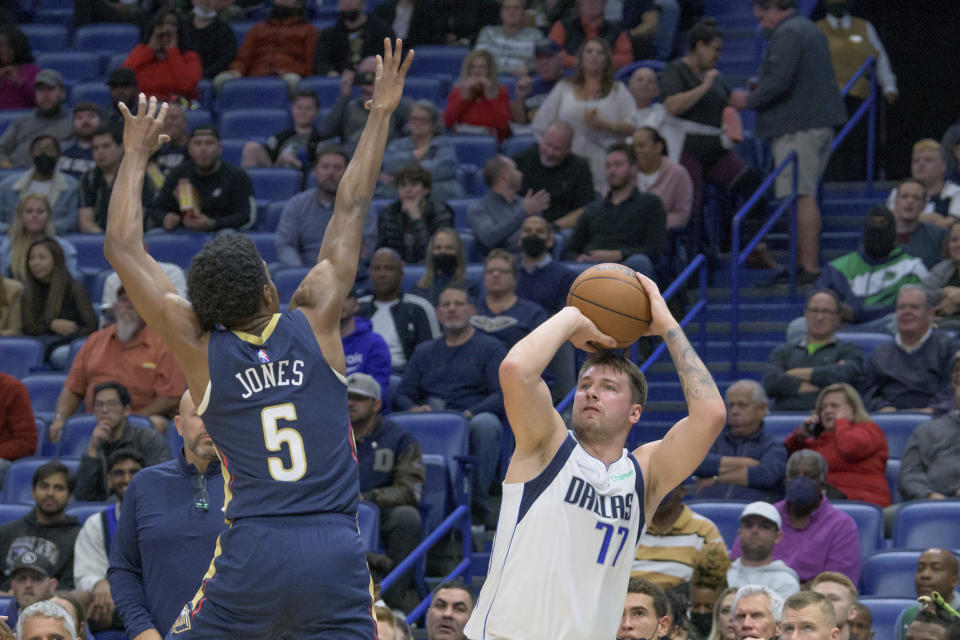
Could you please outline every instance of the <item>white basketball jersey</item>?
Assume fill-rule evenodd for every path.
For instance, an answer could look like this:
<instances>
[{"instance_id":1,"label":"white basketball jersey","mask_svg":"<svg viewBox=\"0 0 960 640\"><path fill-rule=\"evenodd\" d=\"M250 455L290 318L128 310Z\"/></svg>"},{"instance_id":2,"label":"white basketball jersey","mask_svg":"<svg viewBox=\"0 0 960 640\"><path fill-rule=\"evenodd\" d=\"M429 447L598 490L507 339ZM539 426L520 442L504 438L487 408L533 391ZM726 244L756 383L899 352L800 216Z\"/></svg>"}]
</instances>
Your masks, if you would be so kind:
<instances>
[{"instance_id":1,"label":"white basketball jersey","mask_svg":"<svg viewBox=\"0 0 960 640\"><path fill-rule=\"evenodd\" d=\"M608 467L588 453L570 433L543 473L527 483L503 484L503 499L486 581L464 632L470 640L607 640L615 637L621 618L633 559L645 518L643 511L644 483L638 463L625 448L621 457Z\"/></svg>"}]
</instances>

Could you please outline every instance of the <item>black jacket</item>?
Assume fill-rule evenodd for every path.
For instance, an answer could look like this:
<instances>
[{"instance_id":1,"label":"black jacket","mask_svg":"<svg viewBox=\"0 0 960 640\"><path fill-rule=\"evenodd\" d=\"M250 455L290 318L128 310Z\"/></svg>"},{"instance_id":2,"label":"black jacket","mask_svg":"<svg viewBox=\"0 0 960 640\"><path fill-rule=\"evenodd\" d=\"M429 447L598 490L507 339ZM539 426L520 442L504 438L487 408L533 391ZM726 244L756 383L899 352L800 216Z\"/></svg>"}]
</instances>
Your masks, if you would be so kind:
<instances>
[{"instance_id":1,"label":"black jacket","mask_svg":"<svg viewBox=\"0 0 960 640\"><path fill-rule=\"evenodd\" d=\"M390 308L391 314L395 324L397 333L403 346L404 353L408 361L417 345L434 338L431 329L431 324L424 307L416 303L404 300L410 295L401 293L399 302ZM361 317L370 318L376 311L372 295L367 295L358 299L359 304L356 315Z\"/></svg>"}]
</instances>

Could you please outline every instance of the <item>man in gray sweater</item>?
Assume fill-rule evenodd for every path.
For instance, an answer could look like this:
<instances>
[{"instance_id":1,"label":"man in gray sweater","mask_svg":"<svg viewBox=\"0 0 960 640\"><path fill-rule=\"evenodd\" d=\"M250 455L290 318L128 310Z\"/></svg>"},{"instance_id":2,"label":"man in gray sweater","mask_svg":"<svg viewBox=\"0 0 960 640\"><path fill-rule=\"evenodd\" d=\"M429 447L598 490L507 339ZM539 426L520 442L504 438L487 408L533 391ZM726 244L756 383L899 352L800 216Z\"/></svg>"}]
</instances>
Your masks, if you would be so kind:
<instances>
[{"instance_id":1,"label":"man in gray sweater","mask_svg":"<svg viewBox=\"0 0 960 640\"><path fill-rule=\"evenodd\" d=\"M25 115L12 122L0 137L0 168L29 167L31 160L30 146L32 140L41 135L50 135L62 142L67 140L72 134L72 122L71 113L61 108L66 96L63 79L60 73L51 69L44 69L37 74L34 82L36 109L32 114Z\"/></svg>"},{"instance_id":2,"label":"man in gray sweater","mask_svg":"<svg viewBox=\"0 0 960 640\"><path fill-rule=\"evenodd\" d=\"M746 107L757 111L756 133L758 137L771 139L775 163L779 165L791 151L796 151L798 158L798 208L799 280L801 284L812 283L820 272L819 255L820 213L816 198L818 183L828 161L835 127L845 124L847 117L832 64L827 39L814 23L796 11L796 0L754 0L754 12L764 30L770 32L769 44L760 66L758 84L747 98ZM785 170L776 181L776 197L785 198L792 192L792 170Z\"/></svg>"}]
</instances>

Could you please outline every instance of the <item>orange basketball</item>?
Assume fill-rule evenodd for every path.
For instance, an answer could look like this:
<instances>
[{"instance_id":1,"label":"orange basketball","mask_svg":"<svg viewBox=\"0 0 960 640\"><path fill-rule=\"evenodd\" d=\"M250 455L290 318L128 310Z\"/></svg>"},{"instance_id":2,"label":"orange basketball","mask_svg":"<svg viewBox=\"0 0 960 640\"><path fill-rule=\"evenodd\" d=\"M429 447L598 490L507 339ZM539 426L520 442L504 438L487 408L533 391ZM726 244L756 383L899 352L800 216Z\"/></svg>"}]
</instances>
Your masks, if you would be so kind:
<instances>
[{"instance_id":1,"label":"orange basketball","mask_svg":"<svg viewBox=\"0 0 960 640\"><path fill-rule=\"evenodd\" d=\"M639 282L635 271L623 265L615 263L602 263L591 267L580 274L572 284L567 297L567 305L576 307L594 323L600 331L616 339L618 348L625 348L635 342L647 329L652 319L649 298Z\"/></svg>"}]
</instances>

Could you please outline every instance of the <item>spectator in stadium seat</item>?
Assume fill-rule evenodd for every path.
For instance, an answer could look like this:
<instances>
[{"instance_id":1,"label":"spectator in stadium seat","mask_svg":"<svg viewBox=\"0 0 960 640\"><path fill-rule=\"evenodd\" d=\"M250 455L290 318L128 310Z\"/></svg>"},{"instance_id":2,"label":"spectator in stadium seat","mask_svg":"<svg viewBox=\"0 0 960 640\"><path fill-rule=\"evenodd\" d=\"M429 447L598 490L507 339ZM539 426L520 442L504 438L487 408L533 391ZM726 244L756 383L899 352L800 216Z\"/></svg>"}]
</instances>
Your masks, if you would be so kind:
<instances>
[{"instance_id":1,"label":"spectator in stadium seat","mask_svg":"<svg viewBox=\"0 0 960 640\"><path fill-rule=\"evenodd\" d=\"M956 590L958 583L958 562L957 557L952 551L939 548L928 548L919 556L915 576L915 585L917 596L929 596L934 592L938 592L949 605L956 610L960 607L960 594ZM924 619L920 612L922 608L917 605L913 605L905 610L901 615L897 637L901 640L907 637L907 629L917 618ZM953 624L957 624L955 617Z\"/></svg>"},{"instance_id":2,"label":"spectator in stadium seat","mask_svg":"<svg viewBox=\"0 0 960 640\"><path fill-rule=\"evenodd\" d=\"M577 13L567 19L556 21L550 28L549 37L564 48L564 67L573 67L579 64L579 50L587 41L600 38L605 42L612 51L612 63L617 70L633 62L633 53L629 35L621 27L619 23L611 23L604 19L606 0L576 0Z\"/></svg>"},{"instance_id":3,"label":"spectator in stadium seat","mask_svg":"<svg viewBox=\"0 0 960 640\"><path fill-rule=\"evenodd\" d=\"M342 145L348 154L352 154L366 123L369 112L365 105L372 97L376 66L376 58L367 56L357 65L355 70L349 69L341 74L340 94L323 121L320 131L324 139L339 137ZM409 116L412 102L409 98L403 97L391 117L388 141L401 137ZM354 99L352 92L354 86L360 86L360 95ZM382 37L380 41L382 47Z\"/></svg>"},{"instance_id":4,"label":"spectator in stadium seat","mask_svg":"<svg viewBox=\"0 0 960 640\"><path fill-rule=\"evenodd\" d=\"M131 412L149 417L158 431L164 433L169 418L175 410L179 397L186 385L183 374L169 349L154 331L147 327L123 289L118 292L113 311L117 322L90 335L75 357L63 388L58 398L54 420L50 423L50 440L58 442L65 419L77 411L83 399L86 413L93 413L93 391L99 383L122 379L131 396Z\"/></svg>"},{"instance_id":5,"label":"spectator in stadium seat","mask_svg":"<svg viewBox=\"0 0 960 640\"><path fill-rule=\"evenodd\" d=\"M807 411L813 409L820 390L829 385L842 382L854 385L859 384L863 369L863 349L859 345L836 340L836 330L841 326L840 301L833 291L825 289L811 292L803 309L806 322L806 337L798 342L789 342L776 348L771 352L770 362L763 370L763 384L767 394L774 399L776 409L782 411Z\"/></svg>"},{"instance_id":6,"label":"spectator in stadium seat","mask_svg":"<svg viewBox=\"0 0 960 640\"><path fill-rule=\"evenodd\" d=\"M441 583L434 591L426 615L427 640L464 640L463 630L469 618L475 602L475 597L473 593L461 579Z\"/></svg>"},{"instance_id":7,"label":"spectator in stadium seat","mask_svg":"<svg viewBox=\"0 0 960 640\"><path fill-rule=\"evenodd\" d=\"M73 277L79 279L81 275L77 263L77 251L73 244L64 238L56 235L53 219L53 212L46 197L38 194L30 194L17 202L12 221L5 237L0 244L0 269L22 283L28 278L27 255L29 247L36 241L45 238L54 238L60 246L63 253L67 269Z\"/></svg>"},{"instance_id":8,"label":"spectator in stadium seat","mask_svg":"<svg viewBox=\"0 0 960 640\"><path fill-rule=\"evenodd\" d=\"M519 240L521 251L521 259L517 276L517 295L537 303L551 315L559 311L566 303L566 297L570 287L577 274L568 267L554 260L551 255L556 241L555 234L549 222L541 216L526 216L523 222Z\"/></svg>"},{"instance_id":9,"label":"spectator in stadium seat","mask_svg":"<svg viewBox=\"0 0 960 640\"><path fill-rule=\"evenodd\" d=\"M102 126L92 135L92 146L95 166L84 174L80 182L78 204L78 226L80 232L103 234L107 220L107 210L115 181L123 155L122 139L106 126ZM142 205L145 211L152 208L155 194L151 181L145 179L141 194ZM144 215L144 224L148 226L150 218Z\"/></svg>"},{"instance_id":10,"label":"spectator in stadium seat","mask_svg":"<svg viewBox=\"0 0 960 640\"><path fill-rule=\"evenodd\" d=\"M923 285L930 300L938 302L935 308L938 327L944 329L955 329L960 323L960 279L960 224L954 224L947 231L945 258L936 264L923 281Z\"/></svg>"},{"instance_id":11,"label":"spectator in stadium seat","mask_svg":"<svg viewBox=\"0 0 960 640\"><path fill-rule=\"evenodd\" d=\"M355 316L358 307L357 290L355 286L348 295L341 310L340 323L340 330L346 361L346 374L361 373L369 375L377 381L381 389L381 397L387 407L389 382L392 369L389 349L384 339L372 329L372 323L368 318Z\"/></svg>"},{"instance_id":12,"label":"spectator in stadium seat","mask_svg":"<svg viewBox=\"0 0 960 640\"><path fill-rule=\"evenodd\" d=\"M358 70L362 60L382 53L384 38L393 38L393 30L373 14L366 12L366 0L338 0L339 18L334 25L321 31L316 45L315 60L313 54L309 57L317 75L334 76L340 75L343 79L345 71Z\"/></svg>"},{"instance_id":13,"label":"spectator in stadium seat","mask_svg":"<svg viewBox=\"0 0 960 640\"><path fill-rule=\"evenodd\" d=\"M361 499L372 503L379 507L381 515L381 533L388 557L397 565L414 550L422 538L421 521L418 505L425 479L425 473L420 446L414 437L386 417L381 417L381 386L373 377L362 373L354 373L347 376L348 403L351 423L356 443L360 482ZM415 593L409 593L414 587L412 571L392 588L387 590L385 597L388 602L406 608L419 601Z\"/></svg>"},{"instance_id":14,"label":"spectator in stadium seat","mask_svg":"<svg viewBox=\"0 0 960 640\"><path fill-rule=\"evenodd\" d=\"M38 73L33 81L36 108L33 113L22 116L9 124L0 137L0 169L29 166L33 157L31 151L35 138L49 136L59 141L67 140L70 136L72 128L70 115L62 107L66 94L62 75L57 70L45 69Z\"/></svg>"},{"instance_id":15,"label":"spectator in stadium seat","mask_svg":"<svg viewBox=\"0 0 960 640\"><path fill-rule=\"evenodd\" d=\"M394 373L401 374L418 344L439 337L440 333L433 305L421 296L402 292L403 263L396 251L389 248L379 248L372 256L369 269L370 281L373 293L358 298L357 316L370 319L374 331L383 337L389 349L391 364Z\"/></svg>"},{"instance_id":16,"label":"spectator in stadium seat","mask_svg":"<svg viewBox=\"0 0 960 640\"><path fill-rule=\"evenodd\" d=\"M613 77L613 60L610 46L601 38L591 38L585 42L579 52L577 65L573 76L557 83L539 109L532 123L532 130L541 137L549 124L558 120L566 121L574 130L572 152L586 159L590 166L594 189L601 193L607 190L605 164L607 147L634 133L634 128L629 119L635 108L634 100L624 85Z\"/></svg>"},{"instance_id":17,"label":"spectator in stadium seat","mask_svg":"<svg viewBox=\"0 0 960 640\"><path fill-rule=\"evenodd\" d=\"M959 347L954 336L933 329L934 313L923 288L913 285L904 285L897 296L895 342L879 345L867 358L862 385L865 404L870 411L917 411L930 413L935 404L950 401L953 395L950 383L950 371L953 358Z\"/></svg>"},{"instance_id":18,"label":"spectator in stadium seat","mask_svg":"<svg viewBox=\"0 0 960 640\"><path fill-rule=\"evenodd\" d=\"M473 0L467 4L456 0L439 0L446 24L445 44L472 47L476 40L481 29L485 26L497 24L500 18L500 4L495 0Z\"/></svg>"},{"instance_id":19,"label":"spectator in stadium seat","mask_svg":"<svg viewBox=\"0 0 960 640\"><path fill-rule=\"evenodd\" d=\"M456 175L458 164L455 149L449 139L442 135L444 129L441 115L436 105L427 100L418 100L412 103L407 121L408 136L391 140L386 147L376 197L394 197L396 193L396 173L405 167L417 163L429 172L433 183L431 197L442 202L464 196L464 189Z\"/></svg>"},{"instance_id":20,"label":"spectator in stadium seat","mask_svg":"<svg viewBox=\"0 0 960 640\"><path fill-rule=\"evenodd\" d=\"M28 391L21 381L5 373L0 373L0 488L2 488L5 476L11 462L21 458L33 455L37 447L37 429ZM0 351L0 358L4 356Z\"/></svg>"},{"instance_id":21,"label":"spectator in stadium seat","mask_svg":"<svg viewBox=\"0 0 960 640\"><path fill-rule=\"evenodd\" d=\"M63 368L69 349L69 343L76 338L86 336L96 329L97 321L89 296L81 282L73 278L67 269L63 253L57 241L48 237L33 242L27 250L28 275L24 283L22 299L22 328L24 335L32 336L45 345L44 357L56 368Z\"/></svg>"},{"instance_id":22,"label":"spectator in stadium seat","mask_svg":"<svg viewBox=\"0 0 960 640\"><path fill-rule=\"evenodd\" d=\"M475 330L469 319L476 313L473 301L466 290L454 285L449 285L440 293L437 314L444 333L442 337L419 344L408 362L394 402L395 408L405 411L455 411L463 414L469 422L470 452L476 459L473 476L473 525L487 525L495 515L490 504L490 488L496 475L503 429L504 407L497 371L507 351L499 340Z\"/></svg>"},{"instance_id":23,"label":"spectator in stadium seat","mask_svg":"<svg viewBox=\"0 0 960 640\"><path fill-rule=\"evenodd\" d=\"M58 581L54 576L53 566L46 558L28 551L8 565L10 577L10 590L13 600L4 614L7 618L4 622L12 628L16 628L20 617L20 613L35 603L49 599L58 586Z\"/></svg>"},{"instance_id":24,"label":"spectator in stadium seat","mask_svg":"<svg viewBox=\"0 0 960 640\"><path fill-rule=\"evenodd\" d=\"M34 80L40 69L34 62L29 39L15 24L5 24L0 27L0 67L3 71L0 81L0 110L13 109L29 109L35 106Z\"/></svg>"},{"instance_id":25,"label":"spectator in stadium seat","mask_svg":"<svg viewBox=\"0 0 960 640\"><path fill-rule=\"evenodd\" d=\"M438 303L440 292L449 285L464 287L474 301L480 294L480 283L468 278L466 272L467 260L465 248L459 235L454 228L441 228L432 235L427 247L425 262L426 267L424 275L416 284L415 293L435 305Z\"/></svg>"},{"instance_id":26,"label":"spectator in stadium seat","mask_svg":"<svg viewBox=\"0 0 960 640\"><path fill-rule=\"evenodd\" d=\"M103 114L99 106L92 102L85 101L75 105L72 112L72 125L73 136L65 142L58 166L60 171L79 180L85 172L95 166L92 149L92 135L104 123Z\"/></svg>"},{"instance_id":27,"label":"spectator in stadium seat","mask_svg":"<svg viewBox=\"0 0 960 640\"><path fill-rule=\"evenodd\" d=\"M903 247L909 254L921 258L928 269L933 267L942 259L946 232L943 227L930 223L921 221L921 216L925 203L925 186L916 179L908 178L898 185L892 212L896 220L897 244Z\"/></svg>"},{"instance_id":28,"label":"spectator in stadium seat","mask_svg":"<svg viewBox=\"0 0 960 640\"><path fill-rule=\"evenodd\" d=\"M632 136L632 143L637 159L637 186L641 193L649 193L660 198L666 212L666 229L685 229L691 217L693 198L693 186L688 172L683 166L674 162L668 157L667 142L654 127L645 126L638 129Z\"/></svg>"},{"instance_id":29,"label":"spectator in stadium seat","mask_svg":"<svg viewBox=\"0 0 960 640\"><path fill-rule=\"evenodd\" d=\"M663 103L657 101L661 94L657 73L650 67L638 67L631 75L627 83L627 87L635 102L636 108L629 121L637 128L648 126L654 128L664 139L668 151L667 155L673 162L679 162L684 143L684 135L682 131L672 120L668 121L668 112Z\"/></svg>"},{"instance_id":30,"label":"spectator in stadium seat","mask_svg":"<svg viewBox=\"0 0 960 640\"><path fill-rule=\"evenodd\" d=\"M762 386L753 380L743 379L735 382L727 389L725 398L728 414L728 423L701 464L693 474L697 479L697 498L711 499L762 500L771 501L779 499L783 494L783 478L786 465L787 453L783 443L773 438L763 430L763 421L768 409L767 397Z\"/></svg>"},{"instance_id":31,"label":"spectator in stadium seat","mask_svg":"<svg viewBox=\"0 0 960 640\"><path fill-rule=\"evenodd\" d=\"M405 263L411 264L423 261L430 236L441 228L453 226L454 220L453 212L447 204L432 198L432 178L430 172L418 164L414 163L399 170L394 176L396 185L397 199L382 209L378 215L378 247L388 247L398 252Z\"/></svg>"},{"instance_id":32,"label":"spectator in stadium seat","mask_svg":"<svg viewBox=\"0 0 960 640\"><path fill-rule=\"evenodd\" d=\"M32 495L35 507L23 517L0 526L0 552L4 570L3 589L9 591L11 571L17 562L27 562L31 559L42 558L54 568L49 574L56 579L62 588L70 589L74 588L73 571L73 557L75 541L81 526L77 518L66 514L64 510L71 497L73 486L67 467L58 461L49 461L37 468L32 477Z\"/></svg>"},{"instance_id":33,"label":"spectator in stadium seat","mask_svg":"<svg viewBox=\"0 0 960 640\"><path fill-rule=\"evenodd\" d=\"M545 189L541 189L535 193L529 188L524 196L521 191L523 176L512 159L502 155L497 155L486 162L483 168L482 175L488 190L482 199L471 202L467 210L467 222L484 254L495 248L505 248L514 252L519 251L519 240L522 223L527 216L542 214L550 204L550 193Z\"/></svg>"},{"instance_id":34,"label":"spectator in stadium seat","mask_svg":"<svg viewBox=\"0 0 960 640\"><path fill-rule=\"evenodd\" d=\"M182 40L185 49L197 52L201 61L203 78L212 79L227 69L236 56L237 48L236 36L231 26L218 16L216 9L218 4L223 4L215 0L193 0L192 14L185 19L181 26Z\"/></svg>"},{"instance_id":35,"label":"spectator in stadium seat","mask_svg":"<svg viewBox=\"0 0 960 640\"><path fill-rule=\"evenodd\" d=\"M845 575L855 583L859 580L861 556L858 528L852 517L835 508L824 494L828 466L822 455L809 449L803 449L792 454L788 460L785 479L786 499L773 504L781 515L783 537L774 548L773 559L780 559L797 572L801 584L808 581L824 571L836 571ZM731 557L736 558L742 555L738 540L731 549Z\"/></svg>"},{"instance_id":36,"label":"spectator in stadium seat","mask_svg":"<svg viewBox=\"0 0 960 640\"><path fill-rule=\"evenodd\" d=\"M348 156L342 148L334 145L325 145L317 150L317 160L313 168L317 186L299 193L288 200L281 213L276 232L275 243L279 267L301 267L315 264L327 225L332 215L337 190L348 161ZM376 246L376 216L369 215L363 230L364 246L360 256L364 262Z\"/></svg>"},{"instance_id":37,"label":"spectator in stadium seat","mask_svg":"<svg viewBox=\"0 0 960 640\"><path fill-rule=\"evenodd\" d=\"M840 631L840 636L835 640L850 640L852 633L850 623L856 615L856 605L858 594L856 586L845 576L836 572L827 571L816 576L809 584L810 590L824 596L830 603L834 611L835 622Z\"/></svg>"},{"instance_id":38,"label":"spectator in stadium seat","mask_svg":"<svg viewBox=\"0 0 960 640\"><path fill-rule=\"evenodd\" d=\"M941 416L920 425L911 433L902 461L898 484L904 501L960 497L960 476L957 472L960 467L960 440L955 436L960 428L960 412L956 408ZM960 396L960 358L954 357L951 369L951 383L955 400Z\"/></svg>"},{"instance_id":39,"label":"spectator in stadium seat","mask_svg":"<svg viewBox=\"0 0 960 640\"><path fill-rule=\"evenodd\" d=\"M31 194L41 194L46 196L51 206L54 226L57 233L64 234L77 229L77 212L78 184L77 180L61 172L57 167L60 155L59 141L54 137L44 134L34 139L30 144L29 150L33 167L20 174L11 175L0 181L0 231L7 231L10 223L10 214L14 212L18 202Z\"/></svg>"},{"instance_id":40,"label":"spectator in stadium seat","mask_svg":"<svg viewBox=\"0 0 960 640\"><path fill-rule=\"evenodd\" d=\"M784 441L790 453L803 449L811 449L821 454L828 464L827 482L845 494L848 499L869 502L885 508L891 504L891 497L885 474L889 451L884 432L870 418L857 391L847 383L836 383L824 387L818 395L813 415L805 419Z\"/></svg>"},{"instance_id":41,"label":"spectator in stadium seat","mask_svg":"<svg viewBox=\"0 0 960 640\"><path fill-rule=\"evenodd\" d=\"M214 125L202 124L193 129L188 144L188 151L191 161L171 170L164 181L163 188L158 192L153 207L155 224L167 231L182 230L197 232L217 231L223 229L240 229L249 223L255 211L252 184L248 175L240 169L222 160L222 149L219 132ZM194 197L184 197L184 189L193 189Z\"/></svg>"},{"instance_id":42,"label":"spectator in stadium seat","mask_svg":"<svg viewBox=\"0 0 960 640\"><path fill-rule=\"evenodd\" d=\"M464 58L458 82L451 91L443 115L446 128L458 133L483 134L495 136L500 143L511 135L509 93L506 87L499 84L498 77L498 69L493 55L485 49L475 49Z\"/></svg>"},{"instance_id":43,"label":"spectator in stadium seat","mask_svg":"<svg viewBox=\"0 0 960 640\"><path fill-rule=\"evenodd\" d=\"M138 107L138 91L136 74L130 68L120 67L110 72L107 81L111 97L112 107L109 112L108 119L108 126L122 135L124 123L123 115L119 110L118 104L122 102L134 114Z\"/></svg>"},{"instance_id":44,"label":"spectator in stadium seat","mask_svg":"<svg viewBox=\"0 0 960 640\"><path fill-rule=\"evenodd\" d=\"M182 39L179 17L172 11L161 11L153 19L150 25L144 32L144 41L136 45L124 61L122 66L133 70L136 75L139 88L149 97L154 96L163 101L194 100L199 99L198 83L203 76L203 70L199 55L180 46Z\"/></svg>"},{"instance_id":45,"label":"spectator in stadium seat","mask_svg":"<svg viewBox=\"0 0 960 640\"><path fill-rule=\"evenodd\" d=\"M711 622L711 627L706 640L737 640L736 630L733 618L733 603L738 589L732 588L728 588L721 592L715 603L712 611Z\"/></svg>"},{"instance_id":46,"label":"spectator in stadium seat","mask_svg":"<svg viewBox=\"0 0 960 640\"><path fill-rule=\"evenodd\" d=\"M950 226L960 214L960 186L946 178L947 167L940 144L935 140L927 138L915 143L912 150L911 177L917 180L925 187L927 201L920 220L946 227ZM888 197L887 206L892 209L895 205L898 190L894 188Z\"/></svg>"},{"instance_id":47,"label":"spectator in stadium seat","mask_svg":"<svg viewBox=\"0 0 960 640\"><path fill-rule=\"evenodd\" d=\"M392 29L395 37L402 39L405 46L415 49L422 45L442 45L445 40L445 26L444 15L437 0L383 0L374 7L373 15Z\"/></svg>"},{"instance_id":48,"label":"spectator in stadium seat","mask_svg":"<svg viewBox=\"0 0 960 640\"><path fill-rule=\"evenodd\" d=\"M858 640L874 640L875 633L872 628L872 612L866 605L861 602L857 602L853 605L856 612L855 617L848 622L851 632L851 638Z\"/></svg>"},{"instance_id":49,"label":"spectator in stadium seat","mask_svg":"<svg viewBox=\"0 0 960 640\"><path fill-rule=\"evenodd\" d=\"M641 578L631 578L628 584L625 604L617 634L617 640L659 638L667 636L671 621L670 610L667 597L661 588L648 580Z\"/></svg>"},{"instance_id":50,"label":"spectator in stadium seat","mask_svg":"<svg viewBox=\"0 0 960 640\"><path fill-rule=\"evenodd\" d=\"M633 147L624 143L612 144L607 153L605 172L610 191L606 197L588 204L565 248L565 259L591 263L618 262L655 279L654 266L667 247L666 212L659 198L651 194L639 192L636 186L638 169Z\"/></svg>"},{"instance_id":51,"label":"spectator in stadium seat","mask_svg":"<svg viewBox=\"0 0 960 640\"><path fill-rule=\"evenodd\" d=\"M561 46L549 39L542 39L535 45L534 56L534 75L526 74L518 76L514 89L514 95L510 102L512 122L521 125L529 124L535 116L538 110L554 87L563 75L562 51Z\"/></svg>"},{"instance_id":52,"label":"spectator in stadium seat","mask_svg":"<svg viewBox=\"0 0 960 640\"><path fill-rule=\"evenodd\" d=\"M692 575L694 557L701 548L709 544L723 544L723 539L715 524L707 518L695 512L682 501L687 489L681 484L664 497L639 540L632 566L631 578L642 578L650 581L662 589L669 589L689 580Z\"/></svg>"},{"instance_id":53,"label":"spectator in stadium seat","mask_svg":"<svg viewBox=\"0 0 960 640\"><path fill-rule=\"evenodd\" d=\"M514 255L504 249L493 249L484 261L484 295L476 303L476 313L471 319L471 324L477 329L501 340L508 350L548 318L540 304L521 298L516 294L517 274L516 259Z\"/></svg>"},{"instance_id":54,"label":"spectator in stadium seat","mask_svg":"<svg viewBox=\"0 0 960 640\"><path fill-rule=\"evenodd\" d=\"M771 36L760 68L757 86L747 97L745 107L757 111L756 137L771 139L775 164L779 165L792 150L798 153L798 261L800 281L812 282L820 272L819 252L821 219L817 198L818 184L828 161L835 128L843 125L848 119L833 69L827 39L815 24L797 11L795 0L754 0L754 13L760 21L761 28L771 30ZM786 198L792 190L790 171L784 171L777 177L776 198Z\"/></svg>"},{"instance_id":55,"label":"spectator in stadium seat","mask_svg":"<svg viewBox=\"0 0 960 640\"><path fill-rule=\"evenodd\" d=\"M781 560L774 560L771 555L775 546L782 537L780 514L772 504L762 501L749 503L740 514L737 541L741 544L742 557L735 559L727 573L727 582L730 586L739 588L747 585L758 584L772 589L782 597L787 598L800 590L797 573Z\"/></svg>"},{"instance_id":56,"label":"spectator in stadium seat","mask_svg":"<svg viewBox=\"0 0 960 640\"><path fill-rule=\"evenodd\" d=\"M125 447L112 451L107 460L107 484L110 496L116 496L116 502L102 511L87 518L80 530L74 548L74 576L77 589L94 596L88 611L89 617L97 630L114 629L122 631L122 624L115 614L115 607L107 578L109 563L108 553L116 530L126 490L134 475L147 465L139 452L132 448Z\"/></svg>"},{"instance_id":57,"label":"spectator in stadium seat","mask_svg":"<svg viewBox=\"0 0 960 640\"><path fill-rule=\"evenodd\" d=\"M252 167L267 167L271 166L286 167L302 170L312 167L316 163L315 151L324 139L313 123L319 111L319 98L315 91L309 90L298 90L294 95L290 109L293 126L272 135L265 144L255 141L247 141L242 150L241 166L245 168Z\"/></svg>"},{"instance_id":58,"label":"spectator in stadium seat","mask_svg":"<svg viewBox=\"0 0 960 640\"><path fill-rule=\"evenodd\" d=\"M4 277L0 277L0 336L17 336L22 334L22 307L21 302L23 286L19 281Z\"/></svg>"},{"instance_id":59,"label":"spectator in stadium seat","mask_svg":"<svg viewBox=\"0 0 960 640\"><path fill-rule=\"evenodd\" d=\"M109 474L108 461L115 452L122 450L133 450L142 460L141 466L153 466L169 459L169 448L164 438L154 429L130 424L127 418L131 413L129 392L121 383L111 381L96 385L93 394L93 414L96 420L96 425L90 436L88 445L81 459L76 475L75 494L78 500L93 501L106 501L115 495Z\"/></svg>"},{"instance_id":60,"label":"spectator in stadium seat","mask_svg":"<svg viewBox=\"0 0 960 640\"><path fill-rule=\"evenodd\" d=\"M565 121L556 121L547 126L540 140L520 152L513 158L523 177L520 189L521 193L545 191L549 196L548 206L540 214L557 229L572 229L583 212L585 206L594 200L593 183L589 165L586 160L572 153L573 128Z\"/></svg>"},{"instance_id":61,"label":"spectator in stadium seat","mask_svg":"<svg viewBox=\"0 0 960 640\"><path fill-rule=\"evenodd\" d=\"M694 557L693 572L689 584L690 602L690 616L689 636L690 640L708 640L714 621L713 611L722 607L722 599L732 591L727 585L726 574L731 564L724 544L705 545ZM726 615L729 619L729 601Z\"/></svg>"},{"instance_id":62,"label":"spectator in stadium seat","mask_svg":"<svg viewBox=\"0 0 960 640\"><path fill-rule=\"evenodd\" d=\"M122 285L116 272L111 272L104 281L102 295L99 308L101 315L101 328L115 321L114 308ZM186 276L183 269L177 265L169 262L157 261L158 265L170 280L179 295L185 299L190 299L187 293ZM144 248L149 254L150 248L149 244L145 243Z\"/></svg>"},{"instance_id":63,"label":"spectator in stadium seat","mask_svg":"<svg viewBox=\"0 0 960 640\"><path fill-rule=\"evenodd\" d=\"M302 0L275 0L267 19L254 24L246 34L229 69L218 74L213 80L214 88L218 93L226 81L241 77L261 77L275 75L282 77L292 92L302 78L312 75L315 54L318 49L318 31L304 16L304 4Z\"/></svg>"},{"instance_id":64,"label":"spectator in stadium seat","mask_svg":"<svg viewBox=\"0 0 960 640\"><path fill-rule=\"evenodd\" d=\"M148 166L147 176L155 189L159 190L162 186L165 175L188 159L189 125L184 108L179 103L168 103L168 108L162 131L171 139L161 145L152 157L151 162ZM154 165L159 170L160 176L153 169Z\"/></svg>"},{"instance_id":65,"label":"spectator in stadium seat","mask_svg":"<svg viewBox=\"0 0 960 640\"><path fill-rule=\"evenodd\" d=\"M500 24L496 26L490 25L481 29L476 41L476 48L488 51L493 55L496 67L500 73L519 75L527 73L533 66L535 45L543 37L541 30L527 25L524 0L502 0L500 11Z\"/></svg>"},{"instance_id":66,"label":"spectator in stadium seat","mask_svg":"<svg viewBox=\"0 0 960 640\"><path fill-rule=\"evenodd\" d=\"M222 509L224 505L224 478L216 451L188 391L183 394L175 424L185 443L176 459L137 472L126 491L115 538L110 550L107 576L116 608L124 622L127 637L155 637L172 626L185 603L191 600L210 565L218 536L225 527Z\"/></svg>"}]
</instances>

